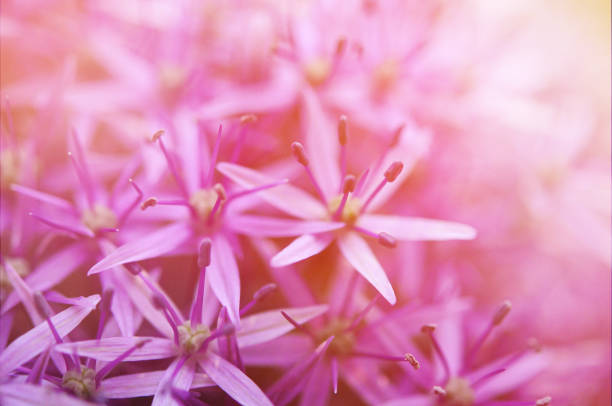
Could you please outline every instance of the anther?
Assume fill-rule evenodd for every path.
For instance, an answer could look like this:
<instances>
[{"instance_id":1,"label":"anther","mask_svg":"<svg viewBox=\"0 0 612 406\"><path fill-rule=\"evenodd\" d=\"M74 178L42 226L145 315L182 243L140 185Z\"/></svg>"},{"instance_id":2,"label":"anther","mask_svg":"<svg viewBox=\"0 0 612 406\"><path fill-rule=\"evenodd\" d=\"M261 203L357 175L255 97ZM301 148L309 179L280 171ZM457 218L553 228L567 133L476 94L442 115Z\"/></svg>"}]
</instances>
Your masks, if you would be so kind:
<instances>
[{"instance_id":1,"label":"anther","mask_svg":"<svg viewBox=\"0 0 612 406\"><path fill-rule=\"evenodd\" d=\"M345 115L341 115L338 124L338 139L339 143L343 146L346 145L348 137L347 124L347 118Z\"/></svg>"},{"instance_id":2,"label":"anther","mask_svg":"<svg viewBox=\"0 0 612 406\"><path fill-rule=\"evenodd\" d=\"M240 124L248 124L257 122L258 118L255 114L245 114L247 115L242 115L240 118Z\"/></svg>"},{"instance_id":3,"label":"anther","mask_svg":"<svg viewBox=\"0 0 612 406\"><path fill-rule=\"evenodd\" d=\"M398 161L394 161L384 173L384 176L387 182L391 182L395 181L403 169L403 163Z\"/></svg>"},{"instance_id":4,"label":"anther","mask_svg":"<svg viewBox=\"0 0 612 406\"><path fill-rule=\"evenodd\" d=\"M343 54L346 48L347 42L347 38L343 36L342 36L337 40L336 44L335 55L338 56L339 56Z\"/></svg>"},{"instance_id":5,"label":"anther","mask_svg":"<svg viewBox=\"0 0 612 406\"><path fill-rule=\"evenodd\" d=\"M309 165L309 161L307 156L306 155L303 145L299 142L293 142L291 145L292 152L295 158L298 162L304 166L308 166Z\"/></svg>"},{"instance_id":6,"label":"anther","mask_svg":"<svg viewBox=\"0 0 612 406\"><path fill-rule=\"evenodd\" d=\"M218 197L221 201L223 201L227 200L227 195L225 190L223 186L219 183L218 183L213 186L213 189L216 193Z\"/></svg>"},{"instance_id":7,"label":"anther","mask_svg":"<svg viewBox=\"0 0 612 406\"><path fill-rule=\"evenodd\" d=\"M436 324L426 324L421 327L421 332L427 334L432 334L435 330L437 326Z\"/></svg>"},{"instance_id":8,"label":"anther","mask_svg":"<svg viewBox=\"0 0 612 406\"><path fill-rule=\"evenodd\" d=\"M211 239L206 238L201 241L199 246L198 253L198 260L197 258L198 266L201 268L209 266L211 259Z\"/></svg>"},{"instance_id":9,"label":"anther","mask_svg":"<svg viewBox=\"0 0 612 406\"><path fill-rule=\"evenodd\" d=\"M348 175L344 178L343 183L343 191L342 189L343 194L346 194L351 193L354 191L356 183L356 179L354 175Z\"/></svg>"},{"instance_id":10,"label":"anther","mask_svg":"<svg viewBox=\"0 0 612 406\"><path fill-rule=\"evenodd\" d=\"M494 315L493 317L492 324L494 325L498 325L503 321L510 311L512 306L511 302L507 300L502 303L502 304L498 309Z\"/></svg>"},{"instance_id":11,"label":"anther","mask_svg":"<svg viewBox=\"0 0 612 406\"><path fill-rule=\"evenodd\" d=\"M260 288L259 290L254 293L253 298L255 300L261 300L277 288L277 285L273 283L269 283Z\"/></svg>"},{"instance_id":12,"label":"anther","mask_svg":"<svg viewBox=\"0 0 612 406\"><path fill-rule=\"evenodd\" d=\"M448 394L447 393L445 389L439 386L433 386L432 391L434 394L439 396L444 397Z\"/></svg>"},{"instance_id":13,"label":"anther","mask_svg":"<svg viewBox=\"0 0 612 406\"><path fill-rule=\"evenodd\" d=\"M396 247L397 243L396 239L392 237L392 236L385 232L382 232L378 234L378 242L383 246L389 248L394 248Z\"/></svg>"},{"instance_id":14,"label":"anther","mask_svg":"<svg viewBox=\"0 0 612 406\"><path fill-rule=\"evenodd\" d=\"M158 130L152 135L151 140L152 142L156 142L163 134L164 136L165 131L163 130Z\"/></svg>"},{"instance_id":15,"label":"anther","mask_svg":"<svg viewBox=\"0 0 612 406\"><path fill-rule=\"evenodd\" d=\"M535 404L537 406L546 406L550 404L552 400L551 396L547 396L537 400Z\"/></svg>"},{"instance_id":16,"label":"anther","mask_svg":"<svg viewBox=\"0 0 612 406\"><path fill-rule=\"evenodd\" d=\"M410 353L408 353L404 355L404 359L416 370L417 370L420 368L420 364L414 355Z\"/></svg>"},{"instance_id":17,"label":"anther","mask_svg":"<svg viewBox=\"0 0 612 406\"><path fill-rule=\"evenodd\" d=\"M146 199L142 202L140 207L143 211L151 207L153 207L157 205L158 199L154 197L151 197Z\"/></svg>"}]
</instances>

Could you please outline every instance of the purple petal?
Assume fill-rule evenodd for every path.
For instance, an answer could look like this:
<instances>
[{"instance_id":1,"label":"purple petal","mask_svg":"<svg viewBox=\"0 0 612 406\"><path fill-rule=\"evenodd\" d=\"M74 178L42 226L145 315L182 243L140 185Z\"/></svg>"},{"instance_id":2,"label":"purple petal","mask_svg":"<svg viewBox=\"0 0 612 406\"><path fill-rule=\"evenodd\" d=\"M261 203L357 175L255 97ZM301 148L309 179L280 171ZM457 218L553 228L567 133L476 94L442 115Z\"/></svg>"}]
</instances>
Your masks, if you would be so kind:
<instances>
[{"instance_id":1,"label":"purple petal","mask_svg":"<svg viewBox=\"0 0 612 406\"><path fill-rule=\"evenodd\" d=\"M210 280L210 285L213 291L222 305L226 307L229 314L230 319L234 324L238 325L240 320L239 314L240 298L240 279L238 267L231 247L225 237L219 234L213 236L212 243L211 262L207 270L206 278Z\"/></svg>"},{"instance_id":2,"label":"purple petal","mask_svg":"<svg viewBox=\"0 0 612 406\"><path fill-rule=\"evenodd\" d=\"M303 91L303 114L305 118L303 121L303 133L306 134L305 146L310 160L310 166L315 177L327 199L328 199L338 194L341 181L338 160L339 143L336 134L336 129L335 125L324 112L320 101L315 93L310 90Z\"/></svg>"},{"instance_id":3,"label":"purple petal","mask_svg":"<svg viewBox=\"0 0 612 406\"><path fill-rule=\"evenodd\" d=\"M456 240L454 239L466 240L475 238L476 234L476 230L470 226L459 223L423 218L365 214L358 219L358 225L376 233L385 232L389 234L393 237L400 240Z\"/></svg>"},{"instance_id":4,"label":"purple petal","mask_svg":"<svg viewBox=\"0 0 612 406\"><path fill-rule=\"evenodd\" d=\"M0 355L0 377L6 375L21 365L40 354L46 348L55 344L55 341L52 332L45 321L38 325L13 341ZM63 337L77 327L80 323L96 306L100 299L100 295L93 295L83 299L82 304L77 306L72 306L52 317L51 320L55 326L59 335Z\"/></svg>"},{"instance_id":5,"label":"purple petal","mask_svg":"<svg viewBox=\"0 0 612 406\"><path fill-rule=\"evenodd\" d=\"M264 406L272 406L271 402L261 390L254 382L235 366L219 356L211 352L209 352L198 360L199 364L209 377L225 392L236 401L242 405L255 406L261 405Z\"/></svg>"},{"instance_id":6,"label":"purple petal","mask_svg":"<svg viewBox=\"0 0 612 406\"><path fill-rule=\"evenodd\" d=\"M413 396L408 396L399 398L383 403L382 406L403 406L407 405L414 406L434 406L437 402L435 395L415 395Z\"/></svg>"},{"instance_id":7,"label":"purple petal","mask_svg":"<svg viewBox=\"0 0 612 406\"><path fill-rule=\"evenodd\" d=\"M156 393L158 386L166 371L155 371L124 375L110 378L102 381L100 386L99 391L104 397L112 399L129 398L148 396L152 396ZM191 385L191 389L215 386L208 376L202 373L195 374Z\"/></svg>"},{"instance_id":8,"label":"purple petal","mask_svg":"<svg viewBox=\"0 0 612 406\"><path fill-rule=\"evenodd\" d=\"M14 406L47 406L51 405L74 406L95 406L99 404L88 402L77 397L61 391L50 386L44 386L25 383L9 383L0 386L0 398L4 404Z\"/></svg>"},{"instance_id":9,"label":"purple petal","mask_svg":"<svg viewBox=\"0 0 612 406\"><path fill-rule=\"evenodd\" d=\"M302 406L325 406L331 393L331 371L328 362L321 358L314 366L312 371L308 379L299 403Z\"/></svg>"},{"instance_id":10,"label":"purple petal","mask_svg":"<svg viewBox=\"0 0 612 406\"><path fill-rule=\"evenodd\" d=\"M310 257L324 250L334 239L334 234L330 233L324 233L315 235L309 234L299 237L293 241L271 259L271 266L276 267L286 266L300 261Z\"/></svg>"},{"instance_id":11,"label":"purple petal","mask_svg":"<svg viewBox=\"0 0 612 406\"><path fill-rule=\"evenodd\" d=\"M180 366L181 358L175 359L166 370L158 384L151 406L180 406L180 403L175 401L169 389L172 387L183 390L189 390L191 386L195 373L195 361L192 357L188 357L183 365ZM180 367L179 371L175 372L177 366Z\"/></svg>"},{"instance_id":12,"label":"purple petal","mask_svg":"<svg viewBox=\"0 0 612 406\"><path fill-rule=\"evenodd\" d=\"M366 242L360 236L353 232L348 232L338 238L338 245L343 255L354 268L379 291L382 296L391 304L395 304L396 298L392 287L383 269Z\"/></svg>"},{"instance_id":13,"label":"purple petal","mask_svg":"<svg viewBox=\"0 0 612 406\"><path fill-rule=\"evenodd\" d=\"M52 195L20 185L14 184L10 186L12 190L18 193L32 198L44 203L47 203L61 209L68 210L73 210L74 208L72 204L66 200L63 199L56 196Z\"/></svg>"},{"instance_id":14,"label":"purple petal","mask_svg":"<svg viewBox=\"0 0 612 406\"><path fill-rule=\"evenodd\" d=\"M294 326L285 319L280 311L285 311L288 315L300 324L304 323L315 317L320 315L327 311L328 305L313 306L298 308L277 309L259 313L242 319L240 329L236 332L239 346L244 347L258 344L275 339L293 330Z\"/></svg>"},{"instance_id":15,"label":"purple petal","mask_svg":"<svg viewBox=\"0 0 612 406\"><path fill-rule=\"evenodd\" d=\"M32 291L46 291L60 282L88 259L89 253L83 244L78 243L71 245L48 258L39 264L25 279L26 282ZM2 314L18 303L16 292L12 292L6 300L2 307Z\"/></svg>"},{"instance_id":16,"label":"purple petal","mask_svg":"<svg viewBox=\"0 0 612 406\"><path fill-rule=\"evenodd\" d=\"M248 215L234 216L229 222L229 226L236 232L258 237L279 237L300 236L306 234L313 234L331 231L344 227L346 225L342 222L324 221L305 221L267 217Z\"/></svg>"},{"instance_id":17,"label":"purple petal","mask_svg":"<svg viewBox=\"0 0 612 406\"><path fill-rule=\"evenodd\" d=\"M141 337L111 337L98 340L90 340L60 344L55 347L57 351L68 354L72 354L76 351L79 355L96 359L102 361L112 361L135 345L145 340L149 340L142 347L137 349L126 358L125 361L139 361L161 359L172 357L177 355L178 350L173 341L165 338Z\"/></svg>"},{"instance_id":18,"label":"purple petal","mask_svg":"<svg viewBox=\"0 0 612 406\"><path fill-rule=\"evenodd\" d=\"M260 191L256 195L280 210L299 218L308 219L323 219L327 214L327 210L322 203L300 189L290 185L281 185L276 187ZM239 185L245 188L251 188L271 183L276 180L251 169L227 162L222 162L217 165L217 170L230 179Z\"/></svg>"},{"instance_id":19,"label":"purple petal","mask_svg":"<svg viewBox=\"0 0 612 406\"><path fill-rule=\"evenodd\" d=\"M88 275L94 274L122 264L158 257L170 252L179 246L191 237L192 231L190 227L185 223L180 222L170 225L136 240L133 240L119 247L93 266L89 271Z\"/></svg>"},{"instance_id":20,"label":"purple petal","mask_svg":"<svg viewBox=\"0 0 612 406\"><path fill-rule=\"evenodd\" d=\"M312 353L313 347L311 338L303 335L289 334L261 344L240 348L240 354L245 365L260 366L266 366L289 367Z\"/></svg>"}]
</instances>

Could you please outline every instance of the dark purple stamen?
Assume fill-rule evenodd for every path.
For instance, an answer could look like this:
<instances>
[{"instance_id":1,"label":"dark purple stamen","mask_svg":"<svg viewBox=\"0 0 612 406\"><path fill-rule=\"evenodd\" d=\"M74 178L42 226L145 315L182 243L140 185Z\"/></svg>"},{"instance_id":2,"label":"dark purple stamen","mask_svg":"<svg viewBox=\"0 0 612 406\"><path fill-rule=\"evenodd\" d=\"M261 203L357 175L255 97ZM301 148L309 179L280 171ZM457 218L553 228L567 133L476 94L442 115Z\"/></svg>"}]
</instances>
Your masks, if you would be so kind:
<instances>
[{"instance_id":1,"label":"dark purple stamen","mask_svg":"<svg viewBox=\"0 0 612 406\"><path fill-rule=\"evenodd\" d=\"M450 369L448 361L439 344L433 333L435 332L436 326L435 324L427 324L422 327L421 330L424 333L429 337L436 353L440 359L443 365L445 372L445 376L446 374L445 380L449 379L450 375Z\"/></svg>"},{"instance_id":2,"label":"dark purple stamen","mask_svg":"<svg viewBox=\"0 0 612 406\"><path fill-rule=\"evenodd\" d=\"M209 167L206 180L203 187L208 187L212 184L214 173L215 168L219 152L221 140L222 129L222 125L219 125L219 127L213 150Z\"/></svg>"},{"instance_id":3,"label":"dark purple stamen","mask_svg":"<svg viewBox=\"0 0 612 406\"><path fill-rule=\"evenodd\" d=\"M134 182L132 178L129 178L128 181L132 188L136 191L137 195L130 205L127 208L124 212L120 215L118 223L120 226L123 225L129 216L138 206L142 200L144 195L140 187Z\"/></svg>"},{"instance_id":4,"label":"dark purple stamen","mask_svg":"<svg viewBox=\"0 0 612 406\"><path fill-rule=\"evenodd\" d=\"M510 311L512 306L510 301L507 300L502 303L493 316L489 324L485 330L481 335L472 348L468 354L466 361L466 368L468 368L474 361L477 353L484 343L494 328L499 325L503 321Z\"/></svg>"},{"instance_id":5,"label":"dark purple stamen","mask_svg":"<svg viewBox=\"0 0 612 406\"><path fill-rule=\"evenodd\" d=\"M211 256L211 243L210 239L206 238L199 244L199 253L197 262L200 269L200 273L198 283L195 300L194 301L190 313L190 322L192 328L196 328L197 325L202 322L202 313L204 289L206 267L210 264Z\"/></svg>"},{"instance_id":6,"label":"dark purple stamen","mask_svg":"<svg viewBox=\"0 0 612 406\"><path fill-rule=\"evenodd\" d=\"M165 146L163 139L164 130L158 130L152 137L153 142L157 141L163 153L167 163L167 165L179 188L185 199L187 200L189 199L189 195L185 184L180 176L173 160Z\"/></svg>"},{"instance_id":7,"label":"dark purple stamen","mask_svg":"<svg viewBox=\"0 0 612 406\"><path fill-rule=\"evenodd\" d=\"M350 325L346 328L345 332L348 332L353 330L356 329L367 314L374 306L380 297L380 294L377 294L363 310L356 314L353 320Z\"/></svg>"},{"instance_id":8,"label":"dark purple stamen","mask_svg":"<svg viewBox=\"0 0 612 406\"><path fill-rule=\"evenodd\" d=\"M293 325L297 330L301 331L311 337L316 343L317 339L317 338L315 334L308 329L303 325L299 323L291 317L284 311L281 311L281 313L285 319Z\"/></svg>"},{"instance_id":9,"label":"dark purple stamen","mask_svg":"<svg viewBox=\"0 0 612 406\"><path fill-rule=\"evenodd\" d=\"M315 188L322 202L326 204L326 199L320 186L316 180L309 166L309 161L304 148L302 144L298 142L293 142L291 146L292 152L295 158L299 163L303 165L309 177L311 182Z\"/></svg>"},{"instance_id":10,"label":"dark purple stamen","mask_svg":"<svg viewBox=\"0 0 612 406\"><path fill-rule=\"evenodd\" d=\"M367 208L382 189L387 183L390 183L395 181L401 172L403 168L403 164L398 161L394 161L388 168L384 173L384 178L370 195L364 204L361 209L362 212L365 212Z\"/></svg>"},{"instance_id":11,"label":"dark purple stamen","mask_svg":"<svg viewBox=\"0 0 612 406\"><path fill-rule=\"evenodd\" d=\"M255 292L251 301L240 310L240 315L241 317L254 307L257 303L261 301L273 291L278 287L274 283L270 283L265 285Z\"/></svg>"},{"instance_id":12,"label":"dark purple stamen","mask_svg":"<svg viewBox=\"0 0 612 406\"><path fill-rule=\"evenodd\" d=\"M108 373L134 352L142 347L151 340L142 340L121 354L116 358L108 363L96 373L95 377L96 387L100 386L100 383Z\"/></svg>"},{"instance_id":13,"label":"dark purple stamen","mask_svg":"<svg viewBox=\"0 0 612 406\"><path fill-rule=\"evenodd\" d=\"M26 380L27 383L35 384L39 384L42 378L47 367L51 351L51 347L50 347L42 353L36 360L35 363Z\"/></svg>"},{"instance_id":14,"label":"dark purple stamen","mask_svg":"<svg viewBox=\"0 0 612 406\"><path fill-rule=\"evenodd\" d=\"M52 310L42 294L39 292L34 292L33 297L36 308L39 313L43 315L48 325L57 344L63 343L63 341L52 321L51 318L53 314ZM63 357L69 369L73 369L75 365L74 361L66 354L62 354Z\"/></svg>"},{"instance_id":15,"label":"dark purple stamen","mask_svg":"<svg viewBox=\"0 0 612 406\"><path fill-rule=\"evenodd\" d=\"M220 337L226 336L232 334L235 330L235 326L230 323L225 323L219 328L212 332L210 336L205 339L202 343L198 351L201 352L205 351L209 344L214 340Z\"/></svg>"}]
</instances>

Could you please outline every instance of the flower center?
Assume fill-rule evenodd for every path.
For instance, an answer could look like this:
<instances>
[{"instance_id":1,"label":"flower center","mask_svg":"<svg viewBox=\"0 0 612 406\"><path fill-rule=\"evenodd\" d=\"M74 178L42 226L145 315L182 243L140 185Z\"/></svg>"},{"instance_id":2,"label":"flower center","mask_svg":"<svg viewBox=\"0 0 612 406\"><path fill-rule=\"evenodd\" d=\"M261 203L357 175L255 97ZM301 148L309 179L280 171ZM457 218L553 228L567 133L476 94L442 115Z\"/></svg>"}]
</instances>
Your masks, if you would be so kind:
<instances>
[{"instance_id":1,"label":"flower center","mask_svg":"<svg viewBox=\"0 0 612 406\"><path fill-rule=\"evenodd\" d=\"M96 373L93 369L81 366L81 371L72 370L68 370L64 375L62 379L62 387L66 389L83 399L89 399L93 397L96 388L95 377Z\"/></svg>"},{"instance_id":2,"label":"flower center","mask_svg":"<svg viewBox=\"0 0 612 406\"><path fill-rule=\"evenodd\" d=\"M165 63L160 67L159 72L159 78L160 82L164 89L171 90L178 89L185 81L187 77L186 71L180 66L176 64L170 63Z\"/></svg>"},{"instance_id":3,"label":"flower center","mask_svg":"<svg viewBox=\"0 0 612 406\"><path fill-rule=\"evenodd\" d=\"M475 398L474 392L470 386L469 381L463 378L457 377L451 377L445 387L446 393L445 401L450 406L469 406L473 405Z\"/></svg>"},{"instance_id":4,"label":"flower center","mask_svg":"<svg viewBox=\"0 0 612 406\"><path fill-rule=\"evenodd\" d=\"M335 337L330 344L328 350L331 354L338 356L345 356L350 354L353 350L355 342L355 335L351 332L347 332L346 330L350 325L350 321L345 319L334 319L318 333L321 342L333 335Z\"/></svg>"},{"instance_id":5,"label":"flower center","mask_svg":"<svg viewBox=\"0 0 612 406\"><path fill-rule=\"evenodd\" d=\"M358 217L362 206L362 202L359 198L350 196L345 204L340 217L341 220L349 225L354 224ZM328 210L332 218L340 206L342 201L343 195L338 195L331 199L328 204Z\"/></svg>"},{"instance_id":6,"label":"flower center","mask_svg":"<svg viewBox=\"0 0 612 406\"><path fill-rule=\"evenodd\" d=\"M117 217L113 211L107 207L101 204L97 204L91 209L87 209L83 212L81 220L83 224L95 233L102 229L113 229L117 227L118 222Z\"/></svg>"},{"instance_id":7,"label":"flower center","mask_svg":"<svg viewBox=\"0 0 612 406\"><path fill-rule=\"evenodd\" d=\"M392 60L386 60L380 64L376 67L373 73L372 82L373 89L376 94L383 94L388 92L396 83L398 79L399 73L399 67L396 61Z\"/></svg>"},{"instance_id":8,"label":"flower center","mask_svg":"<svg viewBox=\"0 0 612 406\"><path fill-rule=\"evenodd\" d=\"M322 84L326 81L329 76L331 72L331 66L329 61L323 58L316 58L307 63L304 67L304 74L308 82L314 87L318 86Z\"/></svg>"},{"instance_id":9,"label":"flower center","mask_svg":"<svg viewBox=\"0 0 612 406\"><path fill-rule=\"evenodd\" d=\"M191 354L197 351L205 340L211 335L210 329L206 325L200 324L193 328L191 326L190 322L186 320L182 325L178 326L179 338L179 344L185 353Z\"/></svg>"},{"instance_id":10,"label":"flower center","mask_svg":"<svg viewBox=\"0 0 612 406\"><path fill-rule=\"evenodd\" d=\"M30 273L30 268L26 260L22 258L16 257L7 257L6 262L10 264L19 276L23 278ZM0 290L4 295L4 292L12 290L12 285L7 275L3 265L0 265Z\"/></svg>"},{"instance_id":11,"label":"flower center","mask_svg":"<svg viewBox=\"0 0 612 406\"><path fill-rule=\"evenodd\" d=\"M197 213L199 220L206 221L215 206L218 197L218 193L213 189L201 189L192 194L189 200L189 203ZM215 219L219 216L220 212L220 206L215 213Z\"/></svg>"}]
</instances>

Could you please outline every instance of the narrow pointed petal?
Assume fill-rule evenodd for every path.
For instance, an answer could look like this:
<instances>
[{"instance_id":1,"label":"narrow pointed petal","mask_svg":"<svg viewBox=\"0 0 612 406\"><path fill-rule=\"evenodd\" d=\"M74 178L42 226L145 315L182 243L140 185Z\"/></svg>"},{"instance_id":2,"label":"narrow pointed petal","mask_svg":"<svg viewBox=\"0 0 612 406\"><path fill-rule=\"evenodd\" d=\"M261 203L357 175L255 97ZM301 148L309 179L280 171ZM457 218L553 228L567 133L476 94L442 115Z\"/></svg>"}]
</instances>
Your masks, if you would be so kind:
<instances>
[{"instance_id":1,"label":"narrow pointed petal","mask_svg":"<svg viewBox=\"0 0 612 406\"><path fill-rule=\"evenodd\" d=\"M60 282L88 259L90 254L83 244L78 243L70 245L66 248L61 250L43 261L25 278L25 281L32 291L46 291ZM11 292L2 307L1 313L6 312L19 302L16 292Z\"/></svg>"},{"instance_id":2,"label":"narrow pointed petal","mask_svg":"<svg viewBox=\"0 0 612 406\"><path fill-rule=\"evenodd\" d=\"M13 292L23 304L30 318L34 324L38 324L42 322L42 319L39 315L35 305L32 291L23 280L9 262L5 262L5 271L8 280L13 287Z\"/></svg>"},{"instance_id":3,"label":"narrow pointed petal","mask_svg":"<svg viewBox=\"0 0 612 406\"><path fill-rule=\"evenodd\" d=\"M46 203L65 210L73 210L74 208L72 204L66 200L63 199L56 196L52 195L36 190L24 186L13 184L15 185L11 185L11 189L16 192L25 196L27 196L37 200L41 202Z\"/></svg>"},{"instance_id":4,"label":"narrow pointed petal","mask_svg":"<svg viewBox=\"0 0 612 406\"><path fill-rule=\"evenodd\" d=\"M181 358L177 358L167 369L159 383L154 397L151 406L180 406L179 402L175 401L169 389L172 387L183 390L190 390L195 373L196 361L190 356L181 367L179 363ZM175 371L178 365L180 368L176 373Z\"/></svg>"},{"instance_id":5,"label":"narrow pointed petal","mask_svg":"<svg viewBox=\"0 0 612 406\"><path fill-rule=\"evenodd\" d=\"M55 340L51 331L45 321L38 325L13 341L0 355L0 377L5 376L19 366L35 357L39 354L46 348L55 344ZM70 307L54 316L51 319L59 335L63 337L77 327L80 323L96 306L100 299L100 295L93 295L83 299L81 305Z\"/></svg>"},{"instance_id":6,"label":"narrow pointed petal","mask_svg":"<svg viewBox=\"0 0 612 406\"><path fill-rule=\"evenodd\" d=\"M336 194L341 182L341 174L338 162L338 158L339 144L335 136L336 130L335 124L329 118L324 111L316 93L311 90L305 90L303 96L303 105L302 109L305 119L302 121L303 125L303 132L306 136L305 145L311 163L310 164L313 173L327 199Z\"/></svg>"},{"instance_id":7,"label":"narrow pointed petal","mask_svg":"<svg viewBox=\"0 0 612 406\"><path fill-rule=\"evenodd\" d=\"M199 364L209 377L224 391L237 402L246 406L272 406L271 402L261 390L254 382L235 366L219 356L210 351L198 360Z\"/></svg>"},{"instance_id":8,"label":"narrow pointed petal","mask_svg":"<svg viewBox=\"0 0 612 406\"><path fill-rule=\"evenodd\" d=\"M314 366L312 371L308 379L299 403L300 406L325 406L331 393L331 369L328 362L322 359L320 359Z\"/></svg>"},{"instance_id":9,"label":"narrow pointed petal","mask_svg":"<svg viewBox=\"0 0 612 406\"><path fill-rule=\"evenodd\" d=\"M396 298L392 287L383 269L368 245L360 236L353 232L342 234L338 240L338 245L343 255L347 260L364 278L370 282L389 303L395 304Z\"/></svg>"},{"instance_id":10,"label":"narrow pointed petal","mask_svg":"<svg viewBox=\"0 0 612 406\"><path fill-rule=\"evenodd\" d=\"M286 320L280 312L285 311L288 315L300 324L304 323L322 314L327 311L328 305L318 305L298 308L277 309L259 313L242 319L240 330L236 331L239 347L245 347L258 344L275 339L293 330L294 326Z\"/></svg>"},{"instance_id":11,"label":"narrow pointed petal","mask_svg":"<svg viewBox=\"0 0 612 406\"><path fill-rule=\"evenodd\" d=\"M90 340L60 344L55 347L57 351L68 354L78 353L81 356L89 357L101 361L111 361L115 359L138 343L144 340L149 340L142 347L137 349L128 356L124 361L139 361L161 359L176 356L178 351L173 341L169 339L149 337L111 337L98 340Z\"/></svg>"},{"instance_id":12,"label":"narrow pointed petal","mask_svg":"<svg viewBox=\"0 0 612 406\"><path fill-rule=\"evenodd\" d=\"M280 267L290 265L310 257L324 250L334 239L334 235L331 233L324 233L315 235L309 234L299 237L293 241L271 259L271 266L276 267Z\"/></svg>"},{"instance_id":13,"label":"narrow pointed petal","mask_svg":"<svg viewBox=\"0 0 612 406\"><path fill-rule=\"evenodd\" d=\"M327 214L327 209L317 200L307 193L296 187L289 185L281 185L276 187L260 191L256 195L271 205L284 212L299 218L308 219L323 219ZM254 170L231 163L223 162L217 165L217 170L230 179L239 185L245 188L251 188L271 183L276 180Z\"/></svg>"},{"instance_id":14,"label":"narrow pointed petal","mask_svg":"<svg viewBox=\"0 0 612 406\"><path fill-rule=\"evenodd\" d=\"M158 386L166 371L155 371L124 375L102 380L99 390L102 395L106 398L114 399L150 396L155 394ZM193 389L216 386L214 382L206 375L202 373L195 374L190 388Z\"/></svg>"},{"instance_id":15,"label":"narrow pointed petal","mask_svg":"<svg viewBox=\"0 0 612 406\"><path fill-rule=\"evenodd\" d=\"M207 277L210 281L210 286L222 305L226 307L231 321L235 324L239 324L240 288L240 279L238 267L231 247L225 237L218 234L213 237L212 243L211 262L207 270Z\"/></svg>"},{"instance_id":16,"label":"narrow pointed petal","mask_svg":"<svg viewBox=\"0 0 612 406\"><path fill-rule=\"evenodd\" d=\"M476 234L476 230L470 226L464 224L439 220L414 217L407 217L367 214L363 214L358 221L358 225L376 233L385 232L397 239L402 240L418 241L439 240L467 240L475 238Z\"/></svg>"},{"instance_id":17,"label":"narrow pointed petal","mask_svg":"<svg viewBox=\"0 0 612 406\"><path fill-rule=\"evenodd\" d=\"M0 386L0 398L3 404L14 406L46 406L51 405L74 406L95 406L99 404L91 403L50 386L46 386L23 383L9 383Z\"/></svg>"},{"instance_id":18,"label":"narrow pointed petal","mask_svg":"<svg viewBox=\"0 0 612 406\"><path fill-rule=\"evenodd\" d=\"M344 227L346 225L342 222L324 221L306 221L247 215L234 216L230 221L229 226L236 232L253 236L262 237L281 237L300 236L306 234L313 234L331 231Z\"/></svg>"},{"instance_id":19,"label":"narrow pointed petal","mask_svg":"<svg viewBox=\"0 0 612 406\"><path fill-rule=\"evenodd\" d=\"M192 236L192 230L186 223L176 223L165 227L157 231L140 238L131 241L119 247L93 266L89 271L88 275L95 274L116 266L132 262L158 257L167 254L179 246Z\"/></svg>"}]
</instances>

